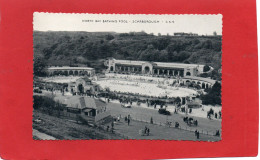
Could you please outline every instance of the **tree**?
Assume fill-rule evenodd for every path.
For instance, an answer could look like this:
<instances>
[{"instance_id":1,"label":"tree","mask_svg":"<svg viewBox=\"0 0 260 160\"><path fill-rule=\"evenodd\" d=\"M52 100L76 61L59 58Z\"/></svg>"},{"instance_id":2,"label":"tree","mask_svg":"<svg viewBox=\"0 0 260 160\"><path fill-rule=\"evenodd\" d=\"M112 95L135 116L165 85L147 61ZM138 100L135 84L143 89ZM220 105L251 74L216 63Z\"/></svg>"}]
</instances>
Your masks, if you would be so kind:
<instances>
[{"instance_id":1,"label":"tree","mask_svg":"<svg viewBox=\"0 0 260 160\"><path fill-rule=\"evenodd\" d=\"M158 40L159 44L158 48L159 50L163 50L167 48L167 47L170 43L170 38L168 37L164 38Z\"/></svg>"},{"instance_id":2,"label":"tree","mask_svg":"<svg viewBox=\"0 0 260 160\"><path fill-rule=\"evenodd\" d=\"M185 51L179 51L181 52L177 53L176 61L179 62L181 62L189 58L191 54L189 52Z\"/></svg>"},{"instance_id":3,"label":"tree","mask_svg":"<svg viewBox=\"0 0 260 160\"><path fill-rule=\"evenodd\" d=\"M157 57L159 61L163 62L167 62L169 59L168 58L168 54L167 50L161 50L159 56L160 57Z\"/></svg>"},{"instance_id":4,"label":"tree","mask_svg":"<svg viewBox=\"0 0 260 160\"><path fill-rule=\"evenodd\" d=\"M109 34L105 36L106 40L110 40L114 39L114 36L110 34Z\"/></svg>"},{"instance_id":5,"label":"tree","mask_svg":"<svg viewBox=\"0 0 260 160\"><path fill-rule=\"evenodd\" d=\"M208 91L209 92L205 95L202 95L201 100L202 98L202 103L207 105L209 104L214 105L219 104L217 105L221 105L221 85L217 80L214 85L213 85L211 89L207 89Z\"/></svg>"},{"instance_id":6,"label":"tree","mask_svg":"<svg viewBox=\"0 0 260 160\"><path fill-rule=\"evenodd\" d=\"M206 72L210 70L210 67L207 65L206 64L203 68L203 72Z\"/></svg>"},{"instance_id":7,"label":"tree","mask_svg":"<svg viewBox=\"0 0 260 160\"><path fill-rule=\"evenodd\" d=\"M212 49L213 48L212 41L210 40L205 40L207 41L203 42L203 48L208 49Z\"/></svg>"},{"instance_id":8,"label":"tree","mask_svg":"<svg viewBox=\"0 0 260 160\"><path fill-rule=\"evenodd\" d=\"M221 94L221 85L217 80L214 85L213 85L210 93L212 93L218 96L222 95Z\"/></svg>"},{"instance_id":9,"label":"tree","mask_svg":"<svg viewBox=\"0 0 260 160\"><path fill-rule=\"evenodd\" d=\"M46 76L46 74L45 70L46 66L43 60L44 59L36 58L34 60L34 69L33 67L34 72L34 76L40 76L38 77Z\"/></svg>"},{"instance_id":10,"label":"tree","mask_svg":"<svg viewBox=\"0 0 260 160\"><path fill-rule=\"evenodd\" d=\"M49 65L69 65L69 62L75 57L83 57L82 60L77 58L75 62L79 65L84 65L88 64L89 67L94 67L98 72L105 68L101 67L97 62L108 57L114 57L115 59L136 60L172 62L179 62L192 63L207 64L217 69L221 68L221 58L222 54L221 52L222 36L211 37L201 36L194 37L170 36L163 36L161 32L158 36L152 36L144 32L116 33L98 33L80 32L34 32L34 53L35 57L41 57ZM220 80L221 74L216 74L212 77L215 79ZM154 48L149 48L151 44Z\"/></svg>"},{"instance_id":11,"label":"tree","mask_svg":"<svg viewBox=\"0 0 260 160\"><path fill-rule=\"evenodd\" d=\"M196 45L200 43L201 42L197 39L194 39L192 42L193 45Z\"/></svg>"},{"instance_id":12,"label":"tree","mask_svg":"<svg viewBox=\"0 0 260 160\"><path fill-rule=\"evenodd\" d=\"M159 51L154 49L153 45L149 44L151 45L148 45L146 50L142 51L141 54L140 54L138 59L141 60L150 61L154 61L158 59L160 62L161 58L161 57L166 56L163 54L162 56L160 52L159 54Z\"/></svg>"},{"instance_id":13,"label":"tree","mask_svg":"<svg viewBox=\"0 0 260 160\"><path fill-rule=\"evenodd\" d=\"M186 60L182 63L189 64L191 63L187 60Z\"/></svg>"}]
</instances>

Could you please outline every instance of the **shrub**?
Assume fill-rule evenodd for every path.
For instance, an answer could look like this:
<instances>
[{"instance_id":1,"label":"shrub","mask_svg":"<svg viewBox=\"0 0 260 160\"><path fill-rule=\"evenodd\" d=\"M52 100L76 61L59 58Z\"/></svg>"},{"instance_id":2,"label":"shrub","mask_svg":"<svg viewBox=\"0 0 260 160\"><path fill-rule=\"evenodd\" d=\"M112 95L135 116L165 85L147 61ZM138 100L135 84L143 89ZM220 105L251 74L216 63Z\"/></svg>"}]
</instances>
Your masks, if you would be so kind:
<instances>
[{"instance_id":1,"label":"shrub","mask_svg":"<svg viewBox=\"0 0 260 160\"><path fill-rule=\"evenodd\" d=\"M203 68L203 72L206 72L210 70L210 67L207 65L206 64Z\"/></svg>"}]
</instances>

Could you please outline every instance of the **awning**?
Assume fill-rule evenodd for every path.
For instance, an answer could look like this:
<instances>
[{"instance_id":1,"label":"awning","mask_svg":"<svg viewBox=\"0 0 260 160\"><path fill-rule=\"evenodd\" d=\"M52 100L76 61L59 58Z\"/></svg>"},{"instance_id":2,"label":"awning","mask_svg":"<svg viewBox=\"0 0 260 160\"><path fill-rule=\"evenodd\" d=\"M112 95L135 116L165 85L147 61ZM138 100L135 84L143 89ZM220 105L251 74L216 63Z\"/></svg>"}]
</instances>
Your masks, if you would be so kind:
<instances>
[{"instance_id":1,"label":"awning","mask_svg":"<svg viewBox=\"0 0 260 160\"><path fill-rule=\"evenodd\" d=\"M87 109L83 109L83 112L89 112L93 109L85 108Z\"/></svg>"}]
</instances>

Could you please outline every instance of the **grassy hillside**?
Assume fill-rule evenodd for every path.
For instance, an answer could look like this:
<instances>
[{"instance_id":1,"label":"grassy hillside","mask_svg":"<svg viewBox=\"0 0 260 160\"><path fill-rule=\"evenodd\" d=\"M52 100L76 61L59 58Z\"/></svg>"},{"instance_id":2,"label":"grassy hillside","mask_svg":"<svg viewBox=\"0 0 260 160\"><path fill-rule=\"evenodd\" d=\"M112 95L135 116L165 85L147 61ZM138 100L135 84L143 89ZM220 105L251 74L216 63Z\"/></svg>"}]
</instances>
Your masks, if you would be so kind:
<instances>
[{"instance_id":1,"label":"grassy hillside","mask_svg":"<svg viewBox=\"0 0 260 160\"><path fill-rule=\"evenodd\" d=\"M113 57L117 59L140 60L150 61L173 62L191 63L206 64L212 66L218 70L221 66L221 57L222 53L221 51L222 37L220 36L215 37L211 36L184 37L170 36L159 36L149 35L143 32L118 33L112 32L101 32L97 33L85 32L43 32L35 31L33 36L34 40L34 57L40 59L48 65L79 65L77 66L86 65L98 69L103 68L103 60L109 57Z\"/></svg>"}]
</instances>

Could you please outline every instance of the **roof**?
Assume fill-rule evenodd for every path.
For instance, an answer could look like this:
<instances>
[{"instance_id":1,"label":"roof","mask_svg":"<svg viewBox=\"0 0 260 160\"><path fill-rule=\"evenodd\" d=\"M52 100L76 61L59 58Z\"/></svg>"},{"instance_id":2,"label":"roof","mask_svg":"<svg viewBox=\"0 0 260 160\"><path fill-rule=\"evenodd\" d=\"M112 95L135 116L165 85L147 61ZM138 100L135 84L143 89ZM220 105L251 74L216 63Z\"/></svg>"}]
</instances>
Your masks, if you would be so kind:
<instances>
[{"instance_id":1,"label":"roof","mask_svg":"<svg viewBox=\"0 0 260 160\"><path fill-rule=\"evenodd\" d=\"M49 67L48 70L94 70L94 68L86 67L73 67L65 66L59 67L51 66L53 67Z\"/></svg>"},{"instance_id":2,"label":"roof","mask_svg":"<svg viewBox=\"0 0 260 160\"><path fill-rule=\"evenodd\" d=\"M182 68L193 67L191 68L202 67L205 65L194 64L190 64L178 63L160 62L155 62L143 61L139 61L125 60L121 60L113 59L115 63L119 64L130 65L141 65L145 63L151 63L158 67L167 67Z\"/></svg>"},{"instance_id":3,"label":"roof","mask_svg":"<svg viewBox=\"0 0 260 160\"><path fill-rule=\"evenodd\" d=\"M89 97L78 97L74 96L72 97L65 102L67 105L67 107L82 109L88 108L93 109L100 109L104 107L106 107L106 102L102 101L102 100Z\"/></svg>"},{"instance_id":4,"label":"roof","mask_svg":"<svg viewBox=\"0 0 260 160\"><path fill-rule=\"evenodd\" d=\"M88 112L92 110L93 109L84 108L86 109L83 109L84 112Z\"/></svg>"},{"instance_id":5,"label":"roof","mask_svg":"<svg viewBox=\"0 0 260 160\"><path fill-rule=\"evenodd\" d=\"M169 67L182 68L186 68L190 67L195 68L201 65L197 64L190 64L178 63L174 63L160 62L153 62L156 63L158 67Z\"/></svg>"}]
</instances>

